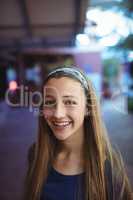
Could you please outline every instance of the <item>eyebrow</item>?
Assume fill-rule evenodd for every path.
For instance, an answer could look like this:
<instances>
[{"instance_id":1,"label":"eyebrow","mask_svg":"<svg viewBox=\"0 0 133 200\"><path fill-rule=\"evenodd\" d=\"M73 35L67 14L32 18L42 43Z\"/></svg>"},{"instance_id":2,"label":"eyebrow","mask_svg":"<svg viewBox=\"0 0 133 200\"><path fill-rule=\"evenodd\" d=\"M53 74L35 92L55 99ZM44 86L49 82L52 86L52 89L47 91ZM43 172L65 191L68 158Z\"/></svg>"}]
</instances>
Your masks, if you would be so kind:
<instances>
[{"instance_id":1,"label":"eyebrow","mask_svg":"<svg viewBox=\"0 0 133 200\"><path fill-rule=\"evenodd\" d=\"M71 95L67 95L63 96L63 98L77 98L75 96Z\"/></svg>"},{"instance_id":2,"label":"eyebrow","mask_svg":"<svg viewBox=\"0 0 133 200\"><path fill-rule=\"evenodd\" d=\"M71 95L67 95L63 96L63 98L77 98L75 96ZM45 98L47 97L48 98L53 98L55 96L51 95L46 95Z\"/></svg>"}]
</instances>

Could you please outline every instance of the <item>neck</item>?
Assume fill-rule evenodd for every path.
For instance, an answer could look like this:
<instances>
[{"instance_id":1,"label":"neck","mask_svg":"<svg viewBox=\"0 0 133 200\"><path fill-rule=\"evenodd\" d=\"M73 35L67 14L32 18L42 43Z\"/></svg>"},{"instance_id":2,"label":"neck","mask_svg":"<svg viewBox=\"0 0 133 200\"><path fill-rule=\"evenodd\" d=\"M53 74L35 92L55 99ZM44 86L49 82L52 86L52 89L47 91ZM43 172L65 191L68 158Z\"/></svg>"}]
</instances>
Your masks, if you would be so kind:
<instances>
[{"instance_id":1,"label":"neck","mask_svg":"<svg viewBox=\"0 0 133 200\"><path fill-rule=\"evenodd\" d=\"M57 155L60 154L64 155L64 157L70 157L74 155L75 156L80 156L80 158L83 154L84 137L84 132L83 130L81 134L81 130L80 133L76 133L75 132L76 136L75 138L74 134L70 137L67 139L63 141L60 141L58 142Z\"/></svg>"}]
</instances>

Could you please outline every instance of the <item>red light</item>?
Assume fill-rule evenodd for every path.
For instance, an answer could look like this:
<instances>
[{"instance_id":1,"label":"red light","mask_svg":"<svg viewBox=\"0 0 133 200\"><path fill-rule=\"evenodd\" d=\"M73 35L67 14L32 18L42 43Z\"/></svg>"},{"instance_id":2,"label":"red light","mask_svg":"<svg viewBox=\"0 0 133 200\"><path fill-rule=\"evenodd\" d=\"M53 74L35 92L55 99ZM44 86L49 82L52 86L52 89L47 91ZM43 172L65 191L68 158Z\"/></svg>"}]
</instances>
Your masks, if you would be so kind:
<instances>
[{"instance_id":1,"label":"red light","mask_svg":"<svg viewBox=\"0 0 133 200\"><path fill-rule=\"evenodd\" d=\"M11 81L9 84L9 89L12 90L16 90L18 86L16 81Z\"/></svg>"}]
</instances>

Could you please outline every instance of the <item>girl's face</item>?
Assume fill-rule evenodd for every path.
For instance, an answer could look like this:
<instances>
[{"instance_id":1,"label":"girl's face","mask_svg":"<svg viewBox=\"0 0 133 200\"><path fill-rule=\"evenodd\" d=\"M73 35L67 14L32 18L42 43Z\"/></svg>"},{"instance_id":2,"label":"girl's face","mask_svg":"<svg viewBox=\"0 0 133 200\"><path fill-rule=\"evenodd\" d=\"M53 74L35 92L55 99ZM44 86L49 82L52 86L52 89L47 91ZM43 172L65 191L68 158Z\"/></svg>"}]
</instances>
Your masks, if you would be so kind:
<instances>
[{"instance_id":1,"label":"girl's face","mask_svg":"<svg viewBox=\"0 0 133 200\"><path fill-rule=\"evenodd\" d=\"M84 128L83 129L84 118L86 111L86 99L83 88L79 82L67 77L63 77L59 78L52 78L48 81L44 87L44 116L55 137L60 140L65 140L73 135L75 138L77 134L83 134Z\"/></svg>"}]
</instances>

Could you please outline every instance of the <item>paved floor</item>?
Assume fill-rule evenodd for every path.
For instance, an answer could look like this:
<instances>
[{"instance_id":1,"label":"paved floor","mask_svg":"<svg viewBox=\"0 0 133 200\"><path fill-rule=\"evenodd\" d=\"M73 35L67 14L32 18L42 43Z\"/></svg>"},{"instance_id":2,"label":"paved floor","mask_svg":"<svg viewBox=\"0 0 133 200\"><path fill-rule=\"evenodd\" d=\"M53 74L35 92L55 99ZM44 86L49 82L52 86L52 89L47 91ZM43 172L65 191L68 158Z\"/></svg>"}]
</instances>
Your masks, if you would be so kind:
<instances>
[{"instance_id":1,"label":"paved floor","mask_svg":"<svg viewBox=\"0 0 133 200\"><path fill-rule=\"evenodd\" d=\"M23 189L23 184L25 173L26 166L27 164L26 159L27 151L29 146L34 140L36 136L37 124L37 118L34 113L30 112L26 109L22 108L18 109L14 109L9 107L4 103L0 103L0 186L1 190L0 191L0 200L21 200ZM102 114L108 129L110 138L111 138L112 142L117 144L120 149L122 153L127 166L128 172L133 184L133 158L132 154L133 150L133 115L128 115L122 112L114 107L108 102L103 104L102 110Z\"/></svg>"}]
</instances>

